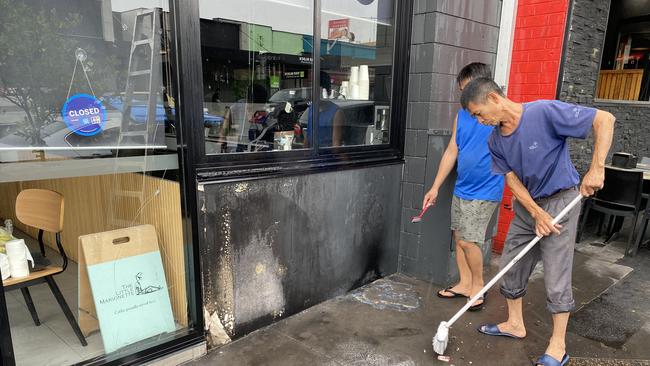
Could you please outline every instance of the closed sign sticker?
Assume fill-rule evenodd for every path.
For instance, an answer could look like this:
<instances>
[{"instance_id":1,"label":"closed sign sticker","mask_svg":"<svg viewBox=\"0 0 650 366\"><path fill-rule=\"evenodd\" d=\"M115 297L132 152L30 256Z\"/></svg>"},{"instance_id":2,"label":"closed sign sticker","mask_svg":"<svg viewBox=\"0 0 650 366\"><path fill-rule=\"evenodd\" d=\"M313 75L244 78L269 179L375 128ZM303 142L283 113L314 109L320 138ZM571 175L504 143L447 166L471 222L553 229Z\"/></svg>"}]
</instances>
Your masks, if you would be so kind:
<instances>
[{"instance_id":1,"label":"closed sign sticker","mask_svg":"<svg viewBox=\"0 0 650 366\"><path fill-rule=\"evenodd\" d=\"M106 122L106 111L101 101L92 95L84 94L76 94L67 99L61 112L63 118L67 126L73 133L84 136L92 136L102 131Z\"/></svg>"}]
</instances>

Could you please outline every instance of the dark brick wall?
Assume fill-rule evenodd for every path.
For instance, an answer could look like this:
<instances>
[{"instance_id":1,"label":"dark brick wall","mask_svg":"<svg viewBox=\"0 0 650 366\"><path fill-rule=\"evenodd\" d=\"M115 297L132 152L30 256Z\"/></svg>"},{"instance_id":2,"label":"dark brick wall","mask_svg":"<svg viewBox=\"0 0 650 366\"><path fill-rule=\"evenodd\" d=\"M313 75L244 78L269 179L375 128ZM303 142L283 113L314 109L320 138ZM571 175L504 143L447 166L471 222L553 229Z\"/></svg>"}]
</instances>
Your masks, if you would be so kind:
<instances>
[{"instance_id":1,"label":"dark brick wall","mask_svg":"<svg viewBox=\"0 0 650 366\"><path fill-rule=\"evenodd\" d=\"M608 19L610 4L611 0L573 0L572 5L572 15L569 20L571 29L566 46L566 54L563 67L561 92L559 98L564 101L586 105L609 111L616 116L617 120L613 145L610 152L622 151L635 153L640 156L650 156L650 104L644 103L616 102L605 102L594 100L595 93ZM593 138L585 140L572 140L571 145L571 151L573 160L578 170L583 174L588 169L593 151Z\"/></svg>"},{"instance_id":2,"label":"dark brick wall","mask_svg":"<svg viewBox=\"0 0 650 366\"><path fill-rule=\"evenodd\" d=\"M456 75L463 66L471 62L480 61L491 65L495 64L499 27L501 0L415 0L411 43L407 121L405 141L405 166L402 178L402 222L401 229L399 271L408 275L439 283L447 283L454 274L453 257L450 247L451 238L449 209L455 176L450 176L440 191L438 205L428 211L423 222L419 224L410 224L410 217L418 214L424 193L432 184L442 155L450 137L453 119L459 107L459 94L455 79Z\"/></svg>"}]
</instances>

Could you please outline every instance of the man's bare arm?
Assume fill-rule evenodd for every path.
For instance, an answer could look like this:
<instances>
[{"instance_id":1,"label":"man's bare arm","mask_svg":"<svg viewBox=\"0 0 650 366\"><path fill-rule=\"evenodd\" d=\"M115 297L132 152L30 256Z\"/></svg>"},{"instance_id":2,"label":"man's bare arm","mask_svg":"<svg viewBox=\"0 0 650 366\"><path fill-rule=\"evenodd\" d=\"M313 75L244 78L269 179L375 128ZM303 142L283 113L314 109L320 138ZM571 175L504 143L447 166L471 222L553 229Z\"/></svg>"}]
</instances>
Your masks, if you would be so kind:
<instances>
[{"instance_id":1,"label":"man's bare arm","mask_svg":"<svg viewBox=\"0 0 650 366\"><path fill-rule=\"evenodd\" d=\"M429 191L425 194L422 207L424 208L428 205L436 203L439 189L452 170L456 162L458 155L458 148L456 142L456 137L457 117L456 117L453 124L451 138L447 147L441 159L435 179Z\"/></svg>"},{"instance_id":2,"label":"man's bare arm","mask_svg":"<svg viewBox=\"0 0 650 366\"><path fill-rule=\"evenodd\" d=\"M593 123L594 139L594 150L591 165L582 182L580 189L581 194L585 196L590 196L594 194L596 190L601 189L604 184L604 173L605 161L612 143L615 120L615 117L609 112L598 110L595 115Z\"/></svg>"}]
</instances>

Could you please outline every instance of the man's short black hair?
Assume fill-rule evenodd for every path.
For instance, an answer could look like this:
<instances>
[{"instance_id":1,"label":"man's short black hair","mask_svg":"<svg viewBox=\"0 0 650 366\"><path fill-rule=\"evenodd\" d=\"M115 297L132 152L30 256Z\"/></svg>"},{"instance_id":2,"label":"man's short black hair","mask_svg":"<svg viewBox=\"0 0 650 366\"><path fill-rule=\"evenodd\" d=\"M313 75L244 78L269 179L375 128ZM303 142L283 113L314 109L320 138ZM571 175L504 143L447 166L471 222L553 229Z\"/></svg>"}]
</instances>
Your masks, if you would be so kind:
<instances>
[{"instance_id":1,"label":"man's short black hair","mask_svg":"<svg viewBox=\"0 0 650 366\"><path fill-rule=\"evenodd\" d=\"M492 73L490 68L487 64L479 62L473 62L463 67L458 74L456 79L458 84L459 84L465 80L471 81L478 78L492 78Z\"/></svg>"},{"instance_id":2,"label":"man's short black hair","mask_svg":"<svg viewBox=\"0 0 650 366\"><path fill-rule=\"evenodd\" d=\"M489 93L494 92L501 96L505 96L501 88L490 78L477 78L466 85L461 95L461 104L464 109L467 109L470 102L485 102Z\"/></svg>"},{"instance_id":3,"label":"man's short black hair","mask_svg":"<svg viewBox=\"0 0 650 366\"><path fill-rule=\"evenodd\" d=\"M320 72L320 84L321 88L325 88L329 94L331 91L332 84L330 75L326 72L322 70Z\"/></svg>"},{"instance_id":4,"label":"man's short black hair","mask_svg":"<svg viewBox=\"0 0 650 366\"><path fill-rule=\"evenodd\" d=\"M253 84L250 84L247 91L247 96L246 100L250 103L266 103L268 99L268 92L264 86L257 83Z\"/></svg>"}]
</instances>

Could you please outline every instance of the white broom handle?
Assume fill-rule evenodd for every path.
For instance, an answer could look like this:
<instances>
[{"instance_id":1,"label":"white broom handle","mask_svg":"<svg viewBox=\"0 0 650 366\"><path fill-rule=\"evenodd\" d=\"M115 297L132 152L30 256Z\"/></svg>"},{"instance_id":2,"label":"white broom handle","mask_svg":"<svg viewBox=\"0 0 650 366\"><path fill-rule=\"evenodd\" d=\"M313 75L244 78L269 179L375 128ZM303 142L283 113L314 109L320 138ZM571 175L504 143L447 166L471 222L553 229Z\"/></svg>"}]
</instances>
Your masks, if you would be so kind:
<instances>
[{"instance_id":1,"label":"white broom handle","mask_svg":"<svg viewBox=\"0 0 650 366\"><path fill-rule=\"evenodd\" d=\"M489 289L512 267L526 254L530 251L530 250L538 241L542 239L542 236L536 236L531 242L524 247L516 257L512 260L491 280L472 298L446 323L449 328L456 321ZM580 193L576 198L557 215L552 221L553 225L557 223L572 209L582 200L583 197Z\"/></svg>"}]
</instances>

